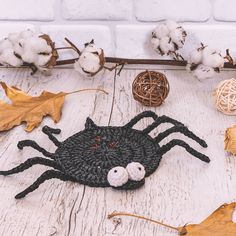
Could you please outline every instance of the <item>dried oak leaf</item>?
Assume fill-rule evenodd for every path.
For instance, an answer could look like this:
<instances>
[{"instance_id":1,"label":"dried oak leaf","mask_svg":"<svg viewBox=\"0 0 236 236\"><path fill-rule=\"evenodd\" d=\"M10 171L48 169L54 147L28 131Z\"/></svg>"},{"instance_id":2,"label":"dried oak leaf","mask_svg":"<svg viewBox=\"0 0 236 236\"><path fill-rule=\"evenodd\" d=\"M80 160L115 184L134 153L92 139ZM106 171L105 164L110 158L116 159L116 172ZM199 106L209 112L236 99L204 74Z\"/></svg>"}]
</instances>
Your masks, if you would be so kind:
<instances>
[{"instance_id":1,"label":"dried oak leaf","mask_svg":"<svg viewBox=\"0 0 236 236\"><path fill-rule=\"evenodd\" d=\"M201 223L199 224L194 224L179 228L179 235L194 236L235 236L236 234L236 223L232 222L233 213L235 209L236 205L235 201L234 203L229 204L225 204L220 207L215 211L206 219Z\"/></svg>"},{"instance_id":2,"label":"dried oak leaf","mask_svg":"<svg viewBox=\"0 0 236 236\"><path fill-rule=\"evenodd\" d=\"M15 87L8 87L4 82L0 82L1 85L5 92L7 96L12 102L12 104L8 104L0 100L0 131L4 131L9 130L15 126L19 125L23 122L26 122L26 131L30 132L40 124L44 116L50 115L54 122L59 122L61 115L61 110L63 106L66 94L68 93L60 92L56 94L45 91L42 92L40 96L36 97L32 97Z\"/></svg>"},{"instance_id":3,"label":"dried oak leaf","mask_svg":"<svg viewBox=\"0 0 236 236\"><path fill-rule=\"evenodd\" d=\"M234 210L236 206L236 202L229 204L225 204L220 207L209 216L209 217L199 224L194 224L186 225L182 227L174 227L160 222L152 219L137 215L128 213L118 212L113 212L112 214L108 215L108 219L110 219L117 216L129 216L150 221L168 228L174 230L176 230L180 236L186 235L187 236L235 236L236 234L236 223L234 223L232 219Z\"/></svg>"}]
</instances>

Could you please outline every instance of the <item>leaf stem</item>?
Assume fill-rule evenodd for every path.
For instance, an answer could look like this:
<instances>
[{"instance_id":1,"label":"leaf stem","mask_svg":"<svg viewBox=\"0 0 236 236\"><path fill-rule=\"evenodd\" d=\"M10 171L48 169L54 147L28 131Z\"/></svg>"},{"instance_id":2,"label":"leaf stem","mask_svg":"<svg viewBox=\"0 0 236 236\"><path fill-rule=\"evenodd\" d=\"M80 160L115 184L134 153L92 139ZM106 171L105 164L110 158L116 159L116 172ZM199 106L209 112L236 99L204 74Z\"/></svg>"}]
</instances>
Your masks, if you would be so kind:
<instances>
[{"instance_id":1,"label":"leaf stem","mask_svg":"<svg viewBox=\"0 0 236 236\"><path fill-rule=\"evenodd\" d=\"M180 229L176 227L171 226L149 218L134 214L121 212L114 212L108 215L108 219L110 219L116 216L128 216L137 218L146 220L160 225L168 228L179 232L180 234Z\"/></svg>"},{"instance_id":2,"label":"leaf stem","mask_svg":"<svg viewBox=\"0 0 236 236\"><path fill-rule=\"evenodd\" d=\"M106 94L110 94L108 92L103 89L79 89L81 90L77 90L72 92L66 93L68 95L77 93L87 91L95 91L102 92Z\"/></svg>"}]
</instances>

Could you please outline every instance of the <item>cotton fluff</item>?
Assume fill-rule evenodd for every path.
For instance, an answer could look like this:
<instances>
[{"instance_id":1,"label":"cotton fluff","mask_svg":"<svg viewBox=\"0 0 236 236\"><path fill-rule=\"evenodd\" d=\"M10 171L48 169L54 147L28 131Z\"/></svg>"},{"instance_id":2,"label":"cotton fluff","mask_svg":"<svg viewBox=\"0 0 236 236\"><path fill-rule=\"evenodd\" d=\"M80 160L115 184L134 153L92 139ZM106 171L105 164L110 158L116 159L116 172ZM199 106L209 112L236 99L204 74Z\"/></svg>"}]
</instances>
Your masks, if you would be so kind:
<instances>
[{"instance_id":1,"label":"cotton fluff","mask_svg":"<svg viewBox=\"0 0 236 236\"><path fill-rule=\"evenodd\" d=\"M52 53L53 49L51 45L41 35L34 32L30 30L26 30L18 33L10 33L7 38L0 41L0 63L4 65L8 65L18 67L24 64L24 63L28 64L32 64L38 68L38 69L43 70L47 69L47 65L52 57Z\"/></svg>"},{"instance_id":2,"label":"cotton fluff","mask_svg":"<svg viewBox=\"0 0 236 236\"><path fill-rule=\"evenodd\" d=\"M14 54L14 50L11 48L6 48L0 55L0 63L4 65L12 65L10 66L18 67L22 65L22 60L20 59Z\"/></svg>"},{"instance_id":3,"label":"cotton fluff","mask_svg":"<svg viewBox=\"0 0 236 236\"><path fill-rule=\"evenodd\" d=\"M216 72L215 71L212 67L206 66L202 64L200 64L196 69L192 71L192 75L200 80L202 80L214 77Z\"/></svg>"},{"instance_id":4,"label":"cotton fluff","mask_svg":"<svg viewBox=\"0 0 236 236\"><path fill-rule=\"evenodd\" d=\"M192 75L201 80L214 77L217 71L218 73L222 67L223 69L224 63L224 59L218 51L203 45L200 48L193 50L190 54L188 61L187 69L192 73Z\"/></svg>"},{"instance_id":5,"label":"cotton fluff","mask_svg":"<svg viewBox=\"0 0 236 236\"><path fill-rule=\"evenodd\" d=\"M175 22L170 20L163 23L158 24L154 30L152 32L151 42L155 51L162 55L168 55L174 53L178 50L183 47L185 41L186 35L187 37L186 31L183 29L184 28Z\"/></svg>"},{"instance_id":6,"label":"cotton fluff","mask_svg":"<svg viewBox=\"0 0 236 236\"><path fill-rule=\"evenodd\" d=\"M78 60L74 63L74 67L76 71L77 71L82 75L87 77L91 77L95 75L100 71L101 71L104 65L105 61L103 49L99 48L95 45L93 39L90 43L86 44L84 50L82 51L80 56Z\"/></svg>"}]
</instances>

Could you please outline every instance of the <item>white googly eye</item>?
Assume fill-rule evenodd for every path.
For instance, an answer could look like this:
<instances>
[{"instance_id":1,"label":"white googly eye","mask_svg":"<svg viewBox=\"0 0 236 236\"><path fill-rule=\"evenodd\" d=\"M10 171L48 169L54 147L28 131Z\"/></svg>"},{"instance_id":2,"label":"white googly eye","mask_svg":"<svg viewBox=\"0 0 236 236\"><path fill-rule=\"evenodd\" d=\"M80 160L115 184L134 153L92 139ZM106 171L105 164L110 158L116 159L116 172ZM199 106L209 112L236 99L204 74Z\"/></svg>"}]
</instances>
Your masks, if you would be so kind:
<instances>
[{"instance_id":1,"label":"white googly eye","mask_svg":"<svg viewBox=\"0 0 236 236\"><path fill-rule=\"evenodd\" d=\"M129 178L128 179L128 174L126 169L124 167L118 166L113 168L108 172L107 179L108 181L111 186L115 187L119 187L127 183Z\"/></svg>"},{"instance_id":2,"label":"white googly eye","mask_svg":"<svg viewBox=\"0 0 236 236\"><path fill-rule=\"evenodd\" d=\"M142 180L145 176L146 173L145 170L144 166L138 162L132 162L127 165L126 169L128 173L130 181L131 180L138 181Z\"/></svg>"}]
</instances>

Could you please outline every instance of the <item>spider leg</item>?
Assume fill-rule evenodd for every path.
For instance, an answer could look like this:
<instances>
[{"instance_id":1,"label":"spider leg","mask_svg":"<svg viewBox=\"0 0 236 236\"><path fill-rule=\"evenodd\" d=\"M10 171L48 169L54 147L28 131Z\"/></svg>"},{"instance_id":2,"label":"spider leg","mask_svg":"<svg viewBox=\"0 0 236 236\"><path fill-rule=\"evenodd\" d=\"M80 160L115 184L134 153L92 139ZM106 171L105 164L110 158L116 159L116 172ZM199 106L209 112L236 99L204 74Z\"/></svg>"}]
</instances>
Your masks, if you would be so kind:
<instances>
[{"instance_id":1,"label":"spider leg","mask_svg":"<svg viewBox=\"0 0 236 236\"><path fill-rule=\"evenodd\" d=\"M139 114L128 122L124 127L131 128L142 119L148 117L150 117L154 119L155 121L158 117L154 112L150 111L145 111Z\"/></svg>"},{"instance_id":2,"label":"spider leg","mask_svg":"<svg viewBox=\"0 0 236 236\"><path fill-rule=\"evenodd\" d=\"M35 157L27 160L23 163L22 163L16 167L13 168L13 169L5 171L0 171L0 175L4 175L5 176L17 173L22 172L27 169L33 166L34 165L39 164L55 168L56 169L61 170L61 168L59 164L58 164L54 161L47 159L46 159L39 157Z\"/></svg>"},{"instance_id":3,"label":"spider leg","mask_svg":"<svg viewBox=\"0 0 236 236\"><path fill-rule=\"evenodd\" d=\"M60 134L61 130L60 129L56 129L48 127L49 126L44 126L42 130L43 132L44 133L45 133L54 144L59 147L61 144L62 143L58 141L53 135L54 134Z\"/></svg>"},{"instance_id":4,"label":"spider leg","mask_svg":"<svg viewBox=\"0 0 236 236\"><path fill-rule=\"evenodd\" d=\"M24 147L29 146L37 150L43 154L45 156L53 159L53 153L51 153L47 151L43 148L38 145L35 141L31 140L21 140L23 141L19 141L17 145L17 146L21 151Z\"/></svg>"},{"instance_id":5,"label":"spider leg","mask_svg":"<svg viewBox=\"0 0 236 236\"><path fill-rule=\"evenodd\" d=\"M163 116L158 117L155 121L146 128L143 131L143 133L147 134L150 133L150 132L161 124L164 123L170 123L176 126L183 126L185 125L180 122L167 116L163 115Z\"/></svg>"},{"instance_id":6,"label":"spider leg","mask_svg":"<svg viewBox=\"0 0 236 236\"><path fill-rule=\"evenodd\" d=\"M53 178L59 179L63 181L76 181L73 178L61 172L53 170L48 170L42 174L35 182L23 191L16 195L15 198L18 199L25 197L26 195L35 190L43 183L47 180L49 180Z\"/></svg>"},{"instance_id":7,"label":"spider leg","mask_svg":"<svg viewBox=\"0 0 236 236\"><path fill-rule=\"evenodd\" d=\"M177 139L173 139L173 140L166 144L161 147L160 148L158 152L158 153L162 155L169 151L171 149L175 146L180 146L186 149L186 151L190 153L192 155L205 162L209 163L210 161L209 157L197 151L189 146L188 144L181 140Z\"/></svg>"},{"instance_id":8,"label":"spider leg","mask_svg":"<svg viewBox=\"0 0 236 236\"><path fill-rule=\"evenodd\" d=\"M190 138L194 140L198 143L203 147L207 147L207 146L206 142L197 136L186 127L184 126L174 126L159 134L158 135L155 139L158 143L168 136L169 135L173 133L179 132Z\"/></svg>"}]
</instances>

